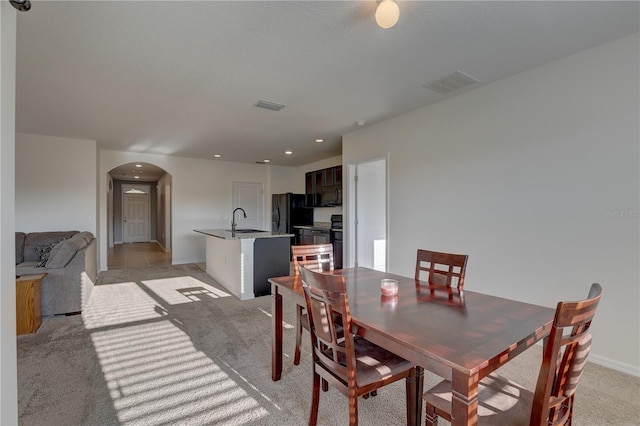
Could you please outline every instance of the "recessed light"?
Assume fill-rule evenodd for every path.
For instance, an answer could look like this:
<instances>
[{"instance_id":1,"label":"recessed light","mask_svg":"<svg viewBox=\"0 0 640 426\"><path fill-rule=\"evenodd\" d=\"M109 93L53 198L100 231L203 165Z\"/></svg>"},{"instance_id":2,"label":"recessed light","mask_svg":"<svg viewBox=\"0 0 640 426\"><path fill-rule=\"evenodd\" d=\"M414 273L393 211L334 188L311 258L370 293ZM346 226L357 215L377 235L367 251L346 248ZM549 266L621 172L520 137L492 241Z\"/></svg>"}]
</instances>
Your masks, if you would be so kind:
<instances>
[{"instance_id":1,"label":"recessed light","mask_svg":"<svg viewBox=\"0 0 640 426\"><path fill-rule=\"evenodd\" d=\"M216 158L220 158L223 156L220 154L214 154L214 157Z\"/></svg>"},{"instance_id":2,"label":"recessed light","mask_svg":"<svg viewBox=\"0 0 640 426\"><path fill-rule=\"evenodd\" d=\"M135 178L133 179L138 179L141 177L137 175L133 177Z\"/></svg>"},{"instance_id":3,"label":"recessed light","mask_svg":"<svg viewBox=\"0 0 640 426\"><path fill-rule=\"evenodd\" d=\"M272 160L268 159L263 160L264 163L268 163Z\"/></svg>"},{"instance_id":4,"label":"recessed light","mask_svg":"<svg viewBox=\"0 0 640 426\"><path fill-rule=\"evenodd\" d=\"M140 168L143 166L140 164L136 164L135 167Z\"/></svg>"},{"instance_id":5,"label":"recessed light","mask_svg":"<svg viewBox=\"0 0 640 426\"><path fill-rule=\"evenodd\" d=\"M364 126L366 124L365 120L358 120L356 123L357 126Z\"/></svg>"},{"instance_id":6,"label":"recessed light","mask_svg":"<svg viewBox=\"0 0 640 426\"><path fill-rule=\"evenodd\" d=\"M285 151L285 154L287 155L291 155L294 153L291 151Z\"/></svg>"},{"instance_id":7,"label":"recessed light","mask_svg":"<svg viewBox=\"0 0 640 426\"><path fill-rule=\"evenodd\" d=\"M315 142L320 143L324 142L324 139L320 138L316 139L315 138Z\"/></svg>"}]
</instances>

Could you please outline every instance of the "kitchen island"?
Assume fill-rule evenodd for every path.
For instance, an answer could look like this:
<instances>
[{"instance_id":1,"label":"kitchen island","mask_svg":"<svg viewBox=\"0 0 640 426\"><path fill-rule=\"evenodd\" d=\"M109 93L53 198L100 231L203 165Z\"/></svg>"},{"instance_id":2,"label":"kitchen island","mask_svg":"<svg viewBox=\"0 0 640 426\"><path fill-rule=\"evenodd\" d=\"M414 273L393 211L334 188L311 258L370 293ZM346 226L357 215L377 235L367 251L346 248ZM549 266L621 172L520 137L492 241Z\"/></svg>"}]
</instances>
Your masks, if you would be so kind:
<instances>
[{"instance_id":1,"label":"kitchen island","mask_svg":"<svg viewBox=\"0 0 640 426\"><path fill-rule=\"evenodd\" d=\"M256 297L270 294L270 285L267 278L290 275L290 243L292 234L255 230L237 230L234 234L230 230L218 229L193 230L206 236L206 273L213 279L241 300L247 300Z\"/></svg>"}]
</instances>

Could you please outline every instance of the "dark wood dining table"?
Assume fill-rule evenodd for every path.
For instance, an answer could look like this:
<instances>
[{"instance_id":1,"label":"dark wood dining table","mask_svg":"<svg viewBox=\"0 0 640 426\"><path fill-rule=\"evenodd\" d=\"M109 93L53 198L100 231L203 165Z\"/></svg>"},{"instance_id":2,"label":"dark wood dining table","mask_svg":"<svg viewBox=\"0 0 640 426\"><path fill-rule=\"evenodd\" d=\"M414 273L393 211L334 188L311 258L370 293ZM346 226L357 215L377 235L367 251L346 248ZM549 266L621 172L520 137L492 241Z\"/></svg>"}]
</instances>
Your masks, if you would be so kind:
<instances>
[{"instance_id":1,"label":"dark wood dining table","mask_svg":"<svg viewBox=\"0 0 640 426\"><path fill-rule=\"evenodd\" d=\"M359 335L382 347L403 357L418 366L413 381L408 410L407 424L419 425L421 421L423 377L424 368L452 382L453 394L452 406L452 425L477 425L478 382L483 378L549 334L555 310L550 308L465 290L435 285L409 278L365 268L350 268L328 272L344 276L347 288L352 319ZM282 362L283 296L292 303L305 306L300 276L284 276L269 279L272 291L272 380L279 381L282 373ZM397 279L399 287L398 295L394 297L382 296L379 282L385 278Z\"/></svg>"}]
</instances>

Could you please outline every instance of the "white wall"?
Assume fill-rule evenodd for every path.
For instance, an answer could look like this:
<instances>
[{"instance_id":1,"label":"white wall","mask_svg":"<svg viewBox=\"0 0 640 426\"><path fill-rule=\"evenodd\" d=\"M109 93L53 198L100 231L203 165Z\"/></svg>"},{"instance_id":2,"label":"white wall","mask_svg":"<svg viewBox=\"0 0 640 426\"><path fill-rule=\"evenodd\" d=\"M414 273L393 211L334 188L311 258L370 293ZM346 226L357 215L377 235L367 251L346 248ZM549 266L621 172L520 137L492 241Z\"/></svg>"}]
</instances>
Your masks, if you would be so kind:
<instances>
[{"instance_id":1,"label":"white wall","mask_svg":"<svg viewBox=\"0 0 640 426\"><path fill-rule=\"evenodd\" d=\"M96 208L97 150L95 140L75 139L19 133L16 137L15 207L16 217L16 229L23 232L65 230L89 231L96 235Z\"/></svg>"},{"instance_id":2,"label":"white wall","mask_svg":"<svg viewBox=\"0 0 640 426\"><path fill-rule=\"evenodd\" d=\"M16 10L6 0L0 4L0 236L0 278L2 283L0 290L0 425L18 425L17 390L16 324L15 289L15 214L13 206L14 202L15 138L15 77L16 55Z\"/></svg>"},{"instance_id":3,"label":"white wall","mask_svg":"<svg viewBox=\"0 0 640 426\"><path fill-rule=\"evenodd\" d=\"M296 167L280 166L274 166L268 165L270 176L270 183L269 194L277 194L290 192L295 193L304 193L305 188L304 185L304 176L301 182L297 182L298 176Z\"/></svg>"},{"instance_id":4,"label":"white wall","mask_svg":"<svg viewBox=\"0 0 640 426\"><path fill-rule=\"evenodd\" d=\"M229 228L231 223L232 203L232 182L252 182L263 183L263 188L268 188L268 168L262 165L180 157L129 152L99 151L99 201L100 205L99 234L99 250L100 270L107 270L106 221L108 180L107 173L116 166L132 162L146 162L161 167L172 176L172 193L171 218L172 240L171 244L173 264L180 264L205 261L205 237L192 231L196 229ZM266 214L263 229L270 228L270 215ZM265 190L265 206L270 206L270 194Z\"/></svg>"},{"instance_id":5,"label":"white wall","mask_svg":"<svg viewBox=\"0 0 640 426\"><path fill-rule=\"evenodd\" d=\"M640 293L639 248L640 220L639 137L640 131L639 34L634 35L566 58L350 134L343 136L343 163L348 164L389 154L389 246L391 272L412 276L417 248L470 254L465 288L552 307L559 301L584 298L592 281L601 283L605 292L593 325L594 345L591 360L634 374L640 375Z\"/></svg>"}]
</instances>

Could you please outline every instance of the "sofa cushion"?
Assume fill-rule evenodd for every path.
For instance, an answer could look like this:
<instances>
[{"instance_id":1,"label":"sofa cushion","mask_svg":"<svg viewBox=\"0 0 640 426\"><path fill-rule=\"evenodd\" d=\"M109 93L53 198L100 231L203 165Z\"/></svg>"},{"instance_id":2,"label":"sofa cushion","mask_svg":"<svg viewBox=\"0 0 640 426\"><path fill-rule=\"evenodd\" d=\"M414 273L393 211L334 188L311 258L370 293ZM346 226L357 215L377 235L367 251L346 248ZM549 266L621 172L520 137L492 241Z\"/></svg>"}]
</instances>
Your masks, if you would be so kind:
<instances>
[{"instance_id":1,"label":"sofa cushion","mask_svg":"<svg viewBox=\"0 0 640 426\"><path fill-rule=\"evenodd\" d=\"M36 251L36 247L49 245L49 244L61 241L63 239L68 238L78 233L78 231L57 231L53 232L36 232L26 233L23 255L24 256L23 261L40 261L40 256Z\"/></svg>"},{"instance_id":2,"label":"sofa cushion","mask_svg":"<svg viewBox=\"0 0 640 426\"><path fill-rule=\"evenodd\" d=\"M49 256L51 251L58 243L59 242L55 242L41 246L36 246L36 251L39 256L39 260L37 264L38 268L39 267L45 266L49 259Z\"/></svg>"},{"instance_id":3,"label":"sofa cushion","mask_svg":"<svg viewBox=\"0 0 640 426\"><path fill-rule=\"evenodd\" d=\"M52 249L48 259L44 266L47 268L61 268L67 265L75 255L77 251L85 247L87 244L85 237L79 233L68 239L63 240L56 244Z\"/></svg>"},{"instance_id":4,"label":"sofa cushion","mask_svg":"<svg viewBox=\"0 0 640 426\"><path fill-rule=\"evenodd\" d=\"M24 256L23 251L24 253L25 240L26 234L22 232L15 232L15 249L16 261L16 265L22 263L24 260Z\"/></svg>"}]
</instances>

